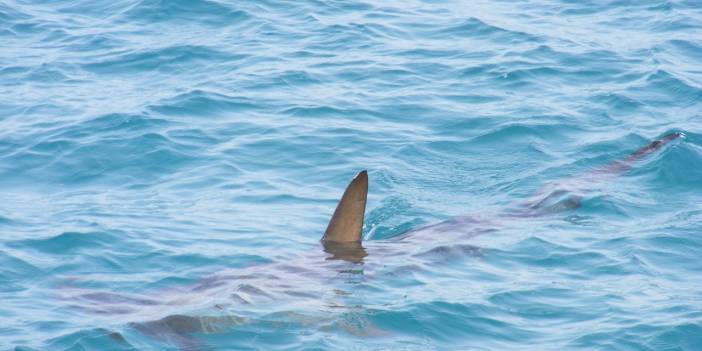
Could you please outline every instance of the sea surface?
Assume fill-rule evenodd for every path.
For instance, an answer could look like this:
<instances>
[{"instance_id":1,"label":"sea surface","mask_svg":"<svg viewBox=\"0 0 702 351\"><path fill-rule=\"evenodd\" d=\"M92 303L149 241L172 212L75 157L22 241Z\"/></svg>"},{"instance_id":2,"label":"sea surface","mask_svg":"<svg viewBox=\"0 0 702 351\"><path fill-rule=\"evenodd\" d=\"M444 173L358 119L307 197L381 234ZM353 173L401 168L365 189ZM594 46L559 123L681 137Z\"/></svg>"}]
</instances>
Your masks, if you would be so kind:
<instances>
[{"instance_id":1,"label":"sea surface","mask_svg":"<svg viewBox=\"0 0 702 351\"><path fill-rule=\"evenodd\" d=\"M702 4L699 0L367 1L80 0L74 1L8 0L0 2L0 350L672 350L702 351ZM322 246L319 240L344 188L357 172L367 168L371 184L362 246L343 253ZM684 135L620 172L603 178L591 173L674 131ZM548 204L539 216L513 216L529 200ZM449 220L429 231L405 232Z\"/></svg>"}]
</instances>

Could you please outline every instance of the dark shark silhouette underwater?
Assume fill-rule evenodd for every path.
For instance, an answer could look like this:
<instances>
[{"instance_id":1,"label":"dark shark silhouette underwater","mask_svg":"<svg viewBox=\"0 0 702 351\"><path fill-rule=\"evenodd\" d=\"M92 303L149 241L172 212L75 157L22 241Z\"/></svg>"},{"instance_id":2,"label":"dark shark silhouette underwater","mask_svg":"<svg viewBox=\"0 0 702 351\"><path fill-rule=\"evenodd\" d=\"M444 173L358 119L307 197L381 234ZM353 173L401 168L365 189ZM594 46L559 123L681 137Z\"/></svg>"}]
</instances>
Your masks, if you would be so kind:
<instances>
[{"instance_id":1,"label":"dark shark silhouette underwater","mask_svg":"<svg viewBox=\"0 0 702 351\"><path fill-rule=\"evenodd\" d=\"M68 287L64 287L63 291L70 291L70 296L63 296L79 303L82 309L105 315L123 315L132 329L150 338L181 349L201 350L206 348L196 335L225 333L262 320L240 311L259 304L281 304L284 311L295 311L298 306L305 306L302 311L316 305L321 310L331 307L343 308L344 293L337 289L331 291L311 291L310 287L332 285L340 279L352 280L357 278L368 257L377 256L385 260L406 257L413 247L426 244L428 239L437 244L436 248L457 248L461 252L469 254L477 248L466 244L466 239L480 234L499 230L504 222L467 216L413 229L392 239L361 241L368 190L368 174L364 169L355 176L345 190L321 239L323 250L317 250L297 260L267 264L226 271L200 280L190 285L144 295L121 294ZM683 137L682 133L674 132L654 141L623 158L576 178L544 188L512 210L498 216L503 219L515 220L542 216L580 207L580 197L574 194L574 190L587 190L587 186L622 174L635 166L636 162L657 151L673 140ZM326 317L313 317L292 312L266 316L269 323L284 323L291 319L303 324L315 323L344 329L349 333L368 334L383 331L360 330L358 326L335 323L333 315ZM128 343L121 334L108 332L115 342ZM133 323L134 319L149 321ZM368 274L363 272L364 279L369 279Z\"/></svg>"}]
</instances>

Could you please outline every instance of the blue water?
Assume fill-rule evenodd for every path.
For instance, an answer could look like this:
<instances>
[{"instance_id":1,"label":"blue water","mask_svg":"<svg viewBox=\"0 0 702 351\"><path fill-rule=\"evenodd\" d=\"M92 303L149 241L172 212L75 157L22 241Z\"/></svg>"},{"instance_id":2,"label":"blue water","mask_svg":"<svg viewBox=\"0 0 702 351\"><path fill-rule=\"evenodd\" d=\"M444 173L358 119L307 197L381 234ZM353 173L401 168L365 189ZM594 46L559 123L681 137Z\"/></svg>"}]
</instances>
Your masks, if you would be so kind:
<instances>
[{"instance_id":1,"label":"blue water","mask_svg":"<svg viewBox=\"0 0 702 351\"><path fill-rule=\"evenodd\" d=\"M274 1L156 0L79 1L9 0L0 5L0 350L296 350L300 349L377 350L702 350L702 45L702 7L698 1L556 0L512 1ZM367 255L360 260L331 260L318 241L347 182L360 169L369 169L370 187L364 246ZM622 175L588 180L588 174L673 131L686 135L643 159ZM499 215L519 202L545 194L581 198L581 207L528 218ZM402 236L407 231L463 215L487 220L495 226L468 239L455 239L455 231L474 231L470 220L451 230Z\"/></svg>"}]
</instances>

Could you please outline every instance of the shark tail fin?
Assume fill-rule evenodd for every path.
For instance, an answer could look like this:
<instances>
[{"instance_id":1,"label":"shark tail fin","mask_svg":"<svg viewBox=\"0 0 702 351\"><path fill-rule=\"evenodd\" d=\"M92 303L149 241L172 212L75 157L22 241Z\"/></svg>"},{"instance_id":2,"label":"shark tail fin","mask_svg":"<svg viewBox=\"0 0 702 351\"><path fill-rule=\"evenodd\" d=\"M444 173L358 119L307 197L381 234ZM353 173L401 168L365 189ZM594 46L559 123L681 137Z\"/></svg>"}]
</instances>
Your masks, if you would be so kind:
<instances>
[{"instance_id":1,"label":"shark tail fin","mask_svg":"<svg viewBox=\"0 0 702 351\"><path fill-rule=\"evenodd\" d=\"M638 149L627 157L613 162L603 169L597 170L601 173L619 174L629 170L633 167L634 163L657 151L670 142L676 139L684 137L684 134L680 132L674 132L664 136L660 139L651 142L645 146Z\"/></svg>"},{"instance_id":2,"label":"shark tail fin","mask_svg":"<svg viewBox=\"0 0 702 351\"><path fill-rule=\"evenodd\" d=\"M367 171L363 170L356 175L347 187L342 197L339 202L321 241L330 242L360 242L367 198L368 186L368 178Z\"/></svg>"},{"instance_id":3,"label":"shark tail fin","mask_svg":"<svg viewBox=\"0 0 702 351\"><path fill-rule=\"evenodd\" d=\"M631 162L636 161L658 150L673 140L680 138L684 136L681 132L674 132L669 134L668 134L658 140L656 140L641 148L637 150L624 160Z\"/></svg>"}]
</instances>

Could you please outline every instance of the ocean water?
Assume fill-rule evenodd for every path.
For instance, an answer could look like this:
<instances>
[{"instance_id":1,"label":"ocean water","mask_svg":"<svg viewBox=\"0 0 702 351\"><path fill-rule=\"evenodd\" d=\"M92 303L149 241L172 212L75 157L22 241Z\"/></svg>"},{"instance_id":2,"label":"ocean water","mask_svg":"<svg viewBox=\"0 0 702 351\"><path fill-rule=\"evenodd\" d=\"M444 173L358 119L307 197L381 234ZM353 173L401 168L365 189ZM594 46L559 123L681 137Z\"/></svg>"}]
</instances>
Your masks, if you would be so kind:
<instances>
[{"instance_id":1,"label":"ocean water","mask_svg":"<svg viewBox=\"0 0 702 351\"><path fill-rule=\"evenodd\" d=\"M79 1L7 0L0 7L0 350L672 350L702 350L702 8L700 1L555 0L511 1L276 1L154 0ZM363 245L346 252L321 247L319 239L347 182L361 169L369 170L370 188ZM684 135L617 174L600 178L591 173L674 131ZM548 211L529 217L509 215L521 202L548 201Z\"/></svg>"}]
</instances>

